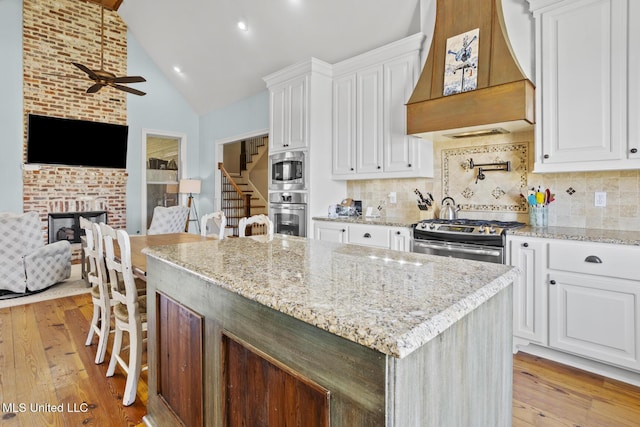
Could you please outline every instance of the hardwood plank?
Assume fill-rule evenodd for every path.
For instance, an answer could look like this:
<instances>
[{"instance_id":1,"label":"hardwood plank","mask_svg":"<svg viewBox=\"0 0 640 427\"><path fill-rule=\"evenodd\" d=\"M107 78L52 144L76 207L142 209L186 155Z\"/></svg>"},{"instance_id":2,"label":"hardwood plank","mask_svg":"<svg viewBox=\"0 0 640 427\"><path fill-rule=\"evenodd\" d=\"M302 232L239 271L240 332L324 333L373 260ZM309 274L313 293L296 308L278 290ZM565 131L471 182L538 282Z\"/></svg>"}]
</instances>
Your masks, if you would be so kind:
<instances>
[{"instance_id":1,"label":"hardwood plank","mask_svg":"<svg viewBox=\"0 0 640 427\"><path fill-rule=\"evenodd\" d=\"M640 388L598 375L520 352L514 358L513 421L513 427L544 426L640 426Z\"/></svg>"}]
</instances>

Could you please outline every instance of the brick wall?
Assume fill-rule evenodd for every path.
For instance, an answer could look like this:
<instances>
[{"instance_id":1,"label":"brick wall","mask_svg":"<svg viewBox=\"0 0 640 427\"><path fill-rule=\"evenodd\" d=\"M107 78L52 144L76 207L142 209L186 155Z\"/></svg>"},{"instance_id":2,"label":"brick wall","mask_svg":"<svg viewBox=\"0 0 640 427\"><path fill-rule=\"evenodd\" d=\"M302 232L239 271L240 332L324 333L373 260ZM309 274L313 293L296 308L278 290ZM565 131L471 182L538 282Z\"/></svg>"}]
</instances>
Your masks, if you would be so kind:
<instances>
[{"instance_id":1,"label":"brick wall","mask_svg":"<svg viewBox=\"0 0 640 427\"><path fill-rule=\"evenodd\" d=\"M126 93L108 87L102 88L97 94L86 94L86 89L94 83L81 71L70 63L77 62L96 70L100 68L101 9L99 5L82 0L23 0L23 79L24 125L25 131L23 144L26 160L26 128L28 113L119 124L127 124ZM51 212L97 210L107 210L110 225L121 228L126 227L126 170L118 169L42 166L34 170L27 168L23 170L23 211L38 211L43 225L43 239L47 234L47 214ZM127 50L126 26L116 12L105 10L104 17L104 69L118 75L127 75ZM101 147L92 147L89 141L86 149L100 155ZM77 255L79 248L73 248Z\"/></svg>"}]
</instances>

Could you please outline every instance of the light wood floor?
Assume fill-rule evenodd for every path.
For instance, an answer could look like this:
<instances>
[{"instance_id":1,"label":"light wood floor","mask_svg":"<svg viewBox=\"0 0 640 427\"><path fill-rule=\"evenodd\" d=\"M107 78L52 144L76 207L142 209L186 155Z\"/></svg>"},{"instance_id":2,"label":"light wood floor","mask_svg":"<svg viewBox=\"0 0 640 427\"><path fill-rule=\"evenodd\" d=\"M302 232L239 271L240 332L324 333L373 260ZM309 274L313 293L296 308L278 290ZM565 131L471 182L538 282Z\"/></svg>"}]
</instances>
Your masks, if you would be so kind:
<instances>
[{"instance_id":1,"label":"light wood floor","mask_svg":"<svg viewBox=\"0 0 640 427\"><path fill-rule=\"evenodd\" d=\"M146 373L142 374L136 402L131 407L123 407L121 402L125 376L117 369L113 378L105 378L107 362L97 366L93 363L97 340L89 347L83 346L92 310L92 304L89 294L76 296L0 310L0 403L2 411L0 425L9 427L20 426L135 426L141 423L147 396ZM546 426L614 427L640 426L640 389L625 384L532 356L520 353L514 357L513 427ZM61 404L63 412L52 412L52 408ZM31 404L41 405L32 411ZM10 402L15 405L14 409L9 408ZM20 404L26 405L22 413Z\"/></svg>"}]
</instances>

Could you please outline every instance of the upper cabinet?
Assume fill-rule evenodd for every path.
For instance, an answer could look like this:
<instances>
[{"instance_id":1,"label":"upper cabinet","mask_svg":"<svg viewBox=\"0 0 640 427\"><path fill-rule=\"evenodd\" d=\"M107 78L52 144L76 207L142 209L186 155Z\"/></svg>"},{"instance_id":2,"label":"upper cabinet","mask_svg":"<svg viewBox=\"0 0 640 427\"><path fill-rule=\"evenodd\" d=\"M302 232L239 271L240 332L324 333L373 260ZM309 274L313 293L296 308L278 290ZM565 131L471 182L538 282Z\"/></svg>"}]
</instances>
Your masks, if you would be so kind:
<instances>
[{"instance_id":1,"label":"upper cabinet","mask_svg":"<svg viewBox=\"0 0 640 427\"><path fill-rule=\"evenodd\" d=\"M302 75L270 87L270 150L275 151L305 148L308 144L308 121L307 90L309 75Z\"/></svg>"},{"instance_id":2,"label":"upper cabinet","mask_svg":"<svg viewBox=\"0 0 640 427\"><path fill-rule=\"evenodd\" d=\"M318 128L330 126L331 95L330 91L332 71L331 65L315 58L310 59L285 68L264 78L270 93L270 132L269 151L274 152L287 150L308 149L311 140L320 140L324 138L323 130Z\"/></svg>"},{"instance_id":3,"label":"upper cabinet","mask_svg":"<svg viewBox=\"0 0 640 427\"><path fill-rule=\"evenodd\" d=\"M536 27L536 71L538 76L535 172L550 172L629 169L640 168L640 138L639 111L640 85L633 72L640 66L640 6L637 1L623 0L529 0Z\"/></svg>"},{"instance_id":4,"label":"upper cabinet","mask_svg":"<svg viewBox=\"0 0 640 427\"><path fill-rule=\"evenodd\" d=\"M339 63L334 65L333 98L333 178L343 180L382 178L433 177L433 149L430 141L407 135L406 128L406 103L411 95L420 71L419 52L425 35L420 33Z\"/></svg>"}]
</instances>

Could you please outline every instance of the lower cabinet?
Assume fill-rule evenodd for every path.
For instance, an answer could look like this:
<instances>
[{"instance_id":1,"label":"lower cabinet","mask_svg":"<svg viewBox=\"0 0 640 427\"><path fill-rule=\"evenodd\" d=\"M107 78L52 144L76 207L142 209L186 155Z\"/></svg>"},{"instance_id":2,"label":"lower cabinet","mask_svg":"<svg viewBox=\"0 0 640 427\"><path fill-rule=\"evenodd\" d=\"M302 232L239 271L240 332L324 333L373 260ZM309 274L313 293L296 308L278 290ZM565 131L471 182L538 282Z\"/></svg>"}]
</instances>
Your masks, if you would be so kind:
<instances>
[{"instance_id":1,"label":"lower cabinet","mask_svg":"<svg viewBox=\"0 0 640 427\"><path fill-rule=\"evenodd\" d=\"M520 339L527 343L531 342L546 345L548 340L547 327L547 288L545 278L545 257L547 246L546 240L532 238L524 238L516 236L509 236L507 243L507 251L508 263L519 267L521 271L519 279L513 284L513 298L514 302L513 317L513 336Z\"/></svg>"},{"instance_id":2,"label":"lower cabinet","mask_svg":"<svg viewBox=\"0 0 640 427\"><path fill-rule=\"evenodd\" d=\"M223 389L226 405L226 426L285 426L328 427L330 423L330 395L329 391L248 345L223 334L222 338L224 382Z\"/></svg>"},{"instance_id":3,"label":"lower cabinet","mask_svg":"<svg viewBox=\"0 0 640 427\"><path fill-rule=\"evenodd\" d=\"M342 223L331 222L323 221L316 221L314 227L314 238L318 240L329 241L341 243L347 243L347 225Z\"/></svg>"},{"instance_id":4,"label":"lower cabinet","mask_svg":"<svg viewBox=\"0 0 640 427\"><path fill-rule=\"evenodd\" d=\"M549 346L554 348L636 370L640 370L639 340L640 324L640 284L636 282L577 274L556 273L551 275L549 291Z\"/></svg>"},{"instance_id":5,"label":"lower cabinet","mask_svg":"<svg viewBox=\"0 0 640 427\"><path fill-rule=\"evenodd\" d=\"M637 263L640 258L640 247L623 245L517 236L507 236L509 263L522 269L520 279L514 286L513 332L515 345L532 343L635 371L640 371L640 281L637 272Z\"/></svg>"},{"instance_id":6,"label":"lower cabinet","mask_svg":"<svg viewBox=\"0 0 640 427\"><path fill-rule=\"evenodd\" d=\"M408 252L410 251L412 234L410 227L399 227L371 224L345 223L330 221L315 221L314 228L314 235L316 239L335 242L356 244Z\"/></svg>"},{"instance_id":7,"label":"lower cabinet","mask_svg":"<svg viewBox=\"0 0 640 427\"><path fill-rule=\"evenodd\" d=\"M157 335L157 393L180 421L184 426L203 426L203 318L177 302L160 293L156 293L156 299L158 326L156 331Z\"/></svg>"}]
</instances>

